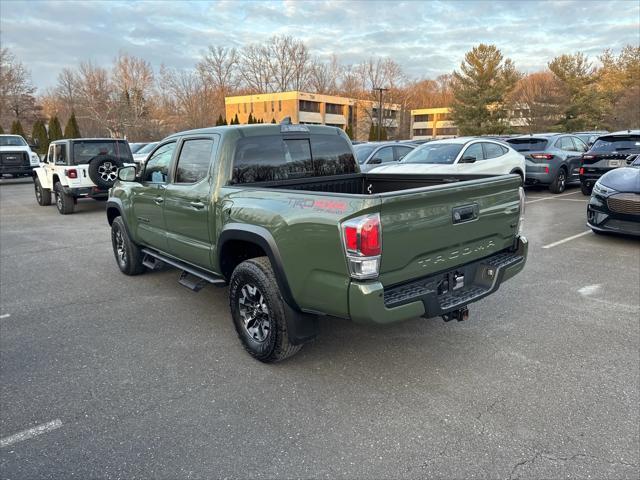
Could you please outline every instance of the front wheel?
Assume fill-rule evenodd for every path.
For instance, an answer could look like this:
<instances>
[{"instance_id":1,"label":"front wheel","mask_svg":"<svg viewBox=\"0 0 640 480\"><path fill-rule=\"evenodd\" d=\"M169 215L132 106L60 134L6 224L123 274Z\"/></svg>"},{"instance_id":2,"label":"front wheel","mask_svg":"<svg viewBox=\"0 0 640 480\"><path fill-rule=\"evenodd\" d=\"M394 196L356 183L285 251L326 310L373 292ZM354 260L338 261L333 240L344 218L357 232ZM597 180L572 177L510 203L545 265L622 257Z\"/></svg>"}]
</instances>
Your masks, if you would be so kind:
<instances>
[{"instance_id":1,"label":"front wheel","mask_svg":"<svg viewBox=\"0 0 640 480\"><path fill-rule=\"evenodd\" d=\"M74 197L64 192L61 182L56 182L54 185L54 191L56 202L56 206L60 214L66 215L74 212L75 204Z\"/></svg>"},{"instance_id":2,"label":"front wheel","mask_svg":"<svg viewBox=\"0 0 640 480\"><path fill-rule=\"evenodd\" d=\"M122 217L118 216L113 221L111 228L111 235L114 254L118 266L123 273L127 275L137 275L145 271L143 263L143 254L140 249L130 238L128 234Z\"/></svg>"},{"instance_id":3,"label":"front wheel","mask_svg":"<svg viewBox=\"0 0 640 480\"><path fill-rule=\"evenodd\" d=\"M581 183L581 190L584 196L590 196L592 192L593 188L593 186L590 186L584 183Z\"/></svg>"},{"instance_id":4,"label":"front wheel","mask_svg":"<svg viewBox=\"0 0 640 480\"><path fill-rule=\"evenodd\" d=\"M51 190L43 188L39 179L36 177L34 181L35 194L37 202L40 206L46 206L51 205Z\"/></svg>"},{"instance_id":5,"label":"front wheel","mask_svg":"<svg viewBox=\"0 0 640 480\"><path fill-rule=\"evenodd\" d=\"M258 257L243 262L237 266L231 277L229 292L230 307L235 329L244 347L254 358L265 363L271 363L283 360L295 354L301 349L303 345L294 345L290 343L288 336L284 302L280 293L270 261L267 257Z\"/></svg>"},{"instance_id":6,"label":"front wheel","mask_svg":"<svg viewBox=\"0 0 640 480\"><path fill-rule=\"evenodd\" d=\"M549 188L552 193L557 194L564 192L566 185L566 170L562 166L558 171L554 180L551 184Z\"/></svg>"}]
</instances>

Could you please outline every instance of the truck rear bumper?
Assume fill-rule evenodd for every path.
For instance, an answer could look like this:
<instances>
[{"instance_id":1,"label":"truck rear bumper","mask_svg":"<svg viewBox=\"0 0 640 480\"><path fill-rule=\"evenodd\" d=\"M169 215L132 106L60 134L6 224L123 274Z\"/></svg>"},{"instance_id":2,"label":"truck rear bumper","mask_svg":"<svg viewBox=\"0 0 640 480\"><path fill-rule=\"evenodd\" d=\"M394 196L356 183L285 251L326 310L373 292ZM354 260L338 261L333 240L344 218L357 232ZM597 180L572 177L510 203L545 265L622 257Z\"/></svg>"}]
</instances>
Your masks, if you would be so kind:
<instances>
[{"instance_id":1,"label":"truck rear bumper","mask_svg":"<svg viewBox=\"0 0 640 480\"><path fill-rule=\"evenodd\" d=\"M443 272L385 289L381 282L351 282L349 290L349 300L350 318L357 323L368 323L387 324L406 320L422 316L429 318L457 310L496 291L502 282L512 277L524 268L528 249L528 242L525 237L518 237L517 244L513 249L504 250L483 259L460 266L453 270ZM464 275L464 284L455 290L451 288L454 276Z\"/></svg>"}]
</instances>

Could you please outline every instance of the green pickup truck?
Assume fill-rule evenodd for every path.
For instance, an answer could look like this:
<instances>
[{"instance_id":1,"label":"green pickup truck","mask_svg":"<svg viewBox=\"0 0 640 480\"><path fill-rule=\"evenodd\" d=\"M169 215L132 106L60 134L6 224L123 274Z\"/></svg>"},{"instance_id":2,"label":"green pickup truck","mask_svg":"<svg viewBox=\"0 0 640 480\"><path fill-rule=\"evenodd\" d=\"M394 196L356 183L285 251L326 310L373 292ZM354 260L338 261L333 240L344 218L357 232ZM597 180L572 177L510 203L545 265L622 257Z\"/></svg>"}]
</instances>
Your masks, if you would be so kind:
<instances>
[{"instance_id":1,"label":"green pickup truck","mask_svg":"<svg viewBox=\"0 0 640 480\"><path fill-rule=\"evenodd\" d=\"M319 318L328 315L362 323L385 324L423 316L462 320L468 317L467 305L496 291L501 283L524 269L528 244L520 233L525 198L519 176L361 174L348 137L337 127L285 124L217 127L177 133L159 143L139 173L133 166L121 168L106 205L116 263L124 274L134 275L166 265L181 269L180 283L196 292L208 284L229 285L229 300L232 319L242 344L251 355L263 362L276 362L293 354L317 335Z\"/></svg>"}]
</instances>

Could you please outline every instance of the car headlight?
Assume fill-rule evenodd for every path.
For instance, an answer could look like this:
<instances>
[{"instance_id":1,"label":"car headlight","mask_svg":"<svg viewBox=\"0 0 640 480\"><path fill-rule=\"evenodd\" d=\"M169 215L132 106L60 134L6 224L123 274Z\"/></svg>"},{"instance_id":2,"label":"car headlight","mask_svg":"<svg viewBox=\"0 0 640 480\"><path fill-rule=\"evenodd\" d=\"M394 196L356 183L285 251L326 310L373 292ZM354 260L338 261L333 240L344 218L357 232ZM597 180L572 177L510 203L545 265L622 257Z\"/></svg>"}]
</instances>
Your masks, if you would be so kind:
<instances>
[{"instance_id":1,"label":"car headlight","mask_svg":"<svg viewBox=\"0 0 640 480\"><path fill-rule=\"evenodd\" d=\"M599 181L594 185L593 189L596 194L606 197L616 192L616 191L610 188L603 186Z\"/></svg>"},{"instance_id":2,"label":"car headlight","mask_svg":"<svg viewBox=\"0 0 640 480\"><path fill-rule=\"evenodd\" d=\"M33 153L31 153L31 159L32 163L39 163L40 161L39 156L37 154Z\"/></svg>"}]
</instances>

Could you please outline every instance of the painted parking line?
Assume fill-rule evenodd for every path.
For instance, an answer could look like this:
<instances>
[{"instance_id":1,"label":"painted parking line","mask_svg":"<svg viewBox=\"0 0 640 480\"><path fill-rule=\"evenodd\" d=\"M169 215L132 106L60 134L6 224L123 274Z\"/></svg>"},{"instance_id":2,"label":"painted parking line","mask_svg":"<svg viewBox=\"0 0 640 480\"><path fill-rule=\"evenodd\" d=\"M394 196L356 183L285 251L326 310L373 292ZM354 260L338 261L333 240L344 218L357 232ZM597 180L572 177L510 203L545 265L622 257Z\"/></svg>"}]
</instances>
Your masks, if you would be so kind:
<instances>
[{"instance_id":1,"label":"painted parking line","mask_svg":"<svg viewBox=\"0 0 640 480\"><path fill-rule=\"evenodd\" d=\"M0 449L35 437L62 427L62 423L60 419L55 419L55 420L48 422L26 430L17 433L8 437L0 439Z\"/></svg>"},{"instance_id":2,"label":"painted parking line","mask_svg":"<svg viewBox=\"0 0 640 480\"><path fill-rule=\"evenodd\" d=\"M582 193L582 192L578 190L578 191L562 194L556 194L542 198L538 198L534 200L524 202L527 204L548 200L558 199L559 197L563 197L577 194L578 193Z\"/></svg>"},{"instance_id":3,"label":"painted parking line","mask_svg":"<svg viewBox=\"0 0 640 480\"><path fill-rule=\"evenodd\" d=\"M10 316L10 314L2 314L1 316L0 314L0 319L2 319L9 318Z\"/></svg>"},{"instance_id":4,"label":"painted parking line","mask_svg":"<svg viewBox=\"0 0 640 480\"><path fill-rule=\"evenodd\" d=\"M592 233L592 231L588 230L581 233L565 238L547 245L545 245L541 248L546 249L551 248L562 244L575 239Z\"/></svg>"}]
</instances>

